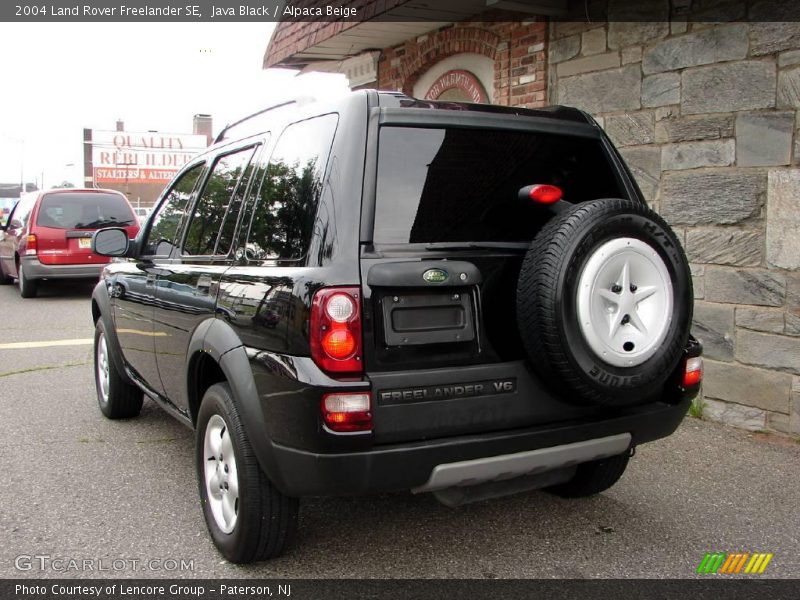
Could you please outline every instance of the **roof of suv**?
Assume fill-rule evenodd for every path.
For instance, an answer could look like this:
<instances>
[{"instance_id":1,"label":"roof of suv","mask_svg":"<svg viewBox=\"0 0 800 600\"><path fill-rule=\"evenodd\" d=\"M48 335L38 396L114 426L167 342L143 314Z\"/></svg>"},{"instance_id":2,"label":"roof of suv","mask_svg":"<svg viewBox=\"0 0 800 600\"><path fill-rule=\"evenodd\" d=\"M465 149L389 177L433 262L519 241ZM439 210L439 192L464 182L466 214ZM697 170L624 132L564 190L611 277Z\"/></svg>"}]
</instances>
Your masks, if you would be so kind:
<instances>
[{"instance_id":1,"label":"roof of suv","mask_svg":"<svg viewBox=\"0 0 800 600\"><path fill-rule=\"evenodd\" d=\"M464 113L479 113L503 116L516 116L535 117L578 124L592 124L592 120L583 112L575 108L556 105L548 107L535 109L463 102L424 100L416 99L400 92L392 91L358 90L330 99L318 100L311 98L302 98L287 100L252 114L226 126L216 137L214 145L224 141L244 138L256 132L252 128L260 116L266 117L288 108L314 107L316 112L331 112L343 109L346 105L356 102L364 102L365 96L374 107L395 109L427 109L439 111L458 111Z\"/></svg>"}]
</instances>

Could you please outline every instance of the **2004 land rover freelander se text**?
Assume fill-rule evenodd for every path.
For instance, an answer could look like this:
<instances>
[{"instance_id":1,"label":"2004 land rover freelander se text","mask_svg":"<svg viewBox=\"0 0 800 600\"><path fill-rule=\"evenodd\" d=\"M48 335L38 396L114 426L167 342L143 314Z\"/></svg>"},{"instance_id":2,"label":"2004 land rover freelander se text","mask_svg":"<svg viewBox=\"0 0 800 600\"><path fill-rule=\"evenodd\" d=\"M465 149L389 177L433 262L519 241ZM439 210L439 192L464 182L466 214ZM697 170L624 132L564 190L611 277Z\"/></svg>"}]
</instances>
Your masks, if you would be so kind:
<instances>
[{"instance_id":1,"label":"2004 land rover freelander se text","mask_svg":"<svg viewBox=\"0 0 800 600\"><path fill-rule=\"evenodd\" d=\"M689 334L692 309L691 277L680 243L665 222L646 206L628 169L601 129L584 112L562 107L534 110L418 100L396 93L362 91L325 103L284 103L225 128L209 151L188 163L165 191L135 241L115 227L94 234L96 252L130 259L107 266L93 294L96 381L100 410L111 419L137 416L145 393L196 432L196 463L201 504L212 539L228 561L247 562L279 555L294 535L300 496L364 494L397 490L431 491L449 505L542 486L562 496L580 497L601 492L619 480L636 445L672 434L684 416L703 375L699 344Z\"/></svg>"}]
</instances>

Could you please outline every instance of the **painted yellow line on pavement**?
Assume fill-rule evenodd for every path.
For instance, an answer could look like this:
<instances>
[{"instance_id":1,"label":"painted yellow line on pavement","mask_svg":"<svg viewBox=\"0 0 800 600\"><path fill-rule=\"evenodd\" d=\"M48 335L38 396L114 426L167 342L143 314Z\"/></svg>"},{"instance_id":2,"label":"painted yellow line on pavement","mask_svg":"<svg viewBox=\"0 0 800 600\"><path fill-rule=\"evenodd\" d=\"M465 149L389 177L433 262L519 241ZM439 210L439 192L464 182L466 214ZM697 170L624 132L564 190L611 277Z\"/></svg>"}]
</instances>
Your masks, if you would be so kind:
<instances>
[{"instance_id":1,"label":"painted yellow line on pavement","mask_svg":"<svg viewBox=\"0 0 800 600\"><path fill-rule=\"evenodd\" d=\"M81 338L79 339L69 339L61 340L39 341L6 343L0 343L0 350L5 349L24 349L39 348L59 346L67 346L90 345L94 342L93 338Z\"/></svg>"}]
</instances>

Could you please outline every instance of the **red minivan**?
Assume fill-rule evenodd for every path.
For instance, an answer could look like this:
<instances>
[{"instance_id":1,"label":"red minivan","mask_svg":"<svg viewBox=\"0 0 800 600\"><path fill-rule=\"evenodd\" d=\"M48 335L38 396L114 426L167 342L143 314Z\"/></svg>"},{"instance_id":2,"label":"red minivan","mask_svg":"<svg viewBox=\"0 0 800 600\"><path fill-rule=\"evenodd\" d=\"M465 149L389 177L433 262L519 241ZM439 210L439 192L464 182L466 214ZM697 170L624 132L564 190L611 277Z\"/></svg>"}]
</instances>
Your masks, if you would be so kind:
<instances>
[{"instance_id":1,"label":"red minivan","mask_svg":"<svg viewBox=\"0 0 800 600\"><path fill-rule=\"evenodd\" d=\"M31 193L23 196L12 210L5 224L0 227L0 284L9 284L17 277L21 296L27 298L36 296L39 281L43 279L68 279L97 278L103 267L111 259L92 253L91 238L94 230L112 226L125 228L130 238L135 237L139 229L137 217L123 193L112 190L64 188Z\"/></svg>"}]
</instances>

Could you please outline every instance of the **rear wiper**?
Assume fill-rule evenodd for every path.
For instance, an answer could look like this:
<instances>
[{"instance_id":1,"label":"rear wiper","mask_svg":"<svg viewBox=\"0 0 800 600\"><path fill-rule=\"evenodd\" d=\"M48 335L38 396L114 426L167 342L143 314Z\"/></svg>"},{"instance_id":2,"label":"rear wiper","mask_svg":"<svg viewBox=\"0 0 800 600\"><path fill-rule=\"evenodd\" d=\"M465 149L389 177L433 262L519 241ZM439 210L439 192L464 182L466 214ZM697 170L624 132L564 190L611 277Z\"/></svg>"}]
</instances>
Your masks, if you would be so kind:
<instances>
[{"instance_id":1,"label":"rear wiper","mask_svg":"<svg viewBox=\"0 0 800 600\"><path fill-rule=\"evenodd\" d=\"M527 250L530 246L530 242L490 242L446 242L428 243L425 247L426 250L462 250L487 249Z\"/></svg>"}]
</instances>

